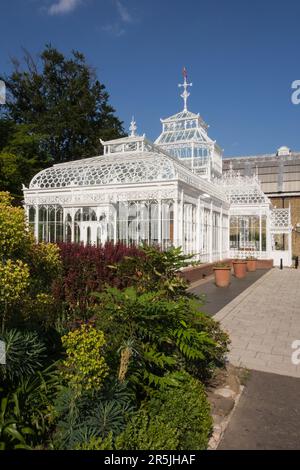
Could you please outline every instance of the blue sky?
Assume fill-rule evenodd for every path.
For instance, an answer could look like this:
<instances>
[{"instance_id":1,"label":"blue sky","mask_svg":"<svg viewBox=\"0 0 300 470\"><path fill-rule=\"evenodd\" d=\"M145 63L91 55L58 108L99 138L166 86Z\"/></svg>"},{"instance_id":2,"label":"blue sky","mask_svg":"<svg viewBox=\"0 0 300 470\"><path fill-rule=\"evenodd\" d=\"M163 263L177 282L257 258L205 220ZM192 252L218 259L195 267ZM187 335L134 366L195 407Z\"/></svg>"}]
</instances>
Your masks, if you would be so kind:
<instances>
[{"instance_id":1,"label":"blue sky","mask_svg":"<svg viewBox=\"0 0 300 470\"><path fill-rule=\"evenodd\" d=\"M300 78L300 0L204 0L57 0L1 0L0 59L0 72L10 72L9 57L21 57L23 46L34 55L41 51L46 42L67 53L76 48L84 53L89 63L96 68L99 79L106 85L118 115L128 127L132 114L136 117L139 133L145 133L153 141L160 132L160 119L181 110L182 104L177 85L182 80L181 71L183 66L187 67L189 80L194 82L188 104L189 109L200 114L210 126L209 135L217 141L227 155L255 154L275 151L280 145L286 145L295 150L299 150L300 105L296 106L291 103L291 83Z\"/></svg>"}]
</instances>

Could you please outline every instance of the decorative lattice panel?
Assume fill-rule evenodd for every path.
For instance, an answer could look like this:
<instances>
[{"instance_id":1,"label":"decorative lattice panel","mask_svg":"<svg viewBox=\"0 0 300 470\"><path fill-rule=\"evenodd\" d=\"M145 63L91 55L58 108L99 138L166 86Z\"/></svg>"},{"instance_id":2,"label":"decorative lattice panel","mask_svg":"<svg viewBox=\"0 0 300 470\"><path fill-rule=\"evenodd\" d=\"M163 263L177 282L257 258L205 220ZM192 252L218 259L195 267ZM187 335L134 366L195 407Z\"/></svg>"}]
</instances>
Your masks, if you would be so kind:
<instances>
[{"instance_id":1,"label":"decorative lattice panel","mask_svg":"<svg viewBox=\"0 0 300 470\"><path fill-rule=\"evenodd\" d=\"M176 171L172 160L160 154L153 154L151 155L143 154L143 158L138 158L138 154L131 159L110 159L99 156L98 160L94 159L89 163L82 163L67 165L57 165L44 170L36 175L30 183L30 189L39 189L56 188L74 186L85 186L127 183L138 183L159 180L168 180L176 178Z\"/></svg>"},{"instance_id":2,"label":"decorative lattice panel","mask_svg":"<svg viewBox=\"0 0 300 470\"><path fill-rule=\"evenodd\" d=\"M271 218L270 216L271 221L270 228L274 230L285 229L289 229L291 224L290 213L290 209L280 209L274 208L271 212Z\"/></svg>"},{"instance_id":3,"label":"decorative lattice panel","mask_svg":"<svg viewBox=\"0 0 300 470\"><path fill-rule=\"evenodd\" d=\"M256 175L248 176L241 176L239 172L231 170L226 173L217 181L223 188L224 192L225 192L230 203L234 205L251 204L266 204L270 203L269 199L262 190L258 179Z\"/></svg>"}]
</instances>

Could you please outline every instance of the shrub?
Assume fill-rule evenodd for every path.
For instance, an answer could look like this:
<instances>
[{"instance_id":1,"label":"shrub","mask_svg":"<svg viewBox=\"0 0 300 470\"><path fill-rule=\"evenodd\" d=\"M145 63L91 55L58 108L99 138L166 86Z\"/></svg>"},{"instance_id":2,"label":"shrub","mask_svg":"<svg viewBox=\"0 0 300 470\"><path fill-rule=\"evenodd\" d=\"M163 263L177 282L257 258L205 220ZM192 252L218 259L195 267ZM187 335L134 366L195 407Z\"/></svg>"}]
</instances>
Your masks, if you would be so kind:
<instances>
[{"instance_id":1,"label":"shrub","mask_svg":"<svg viewBox=\"0 0 300 470\"><path fill-rule=\"evenodd\" d=\"M107 288L105 293L97 294L100 304L92 310L96 317L97 327L104 331L106 337L110 339L107 349L107 356L111 369L117 371L121 380L127 377L130 381L134 381L138 387L147 385L164 386L171 381L167 372L179 370L188 366L195 369L195 373L209 374L209 370L217 363L222 362L226 345L227 334L218 334L220 329L213 319L207 319L205 315L198 311L199 304L196 300L183 297L172 300L165 297L164 292L157 292L139 293L132 287L121 291L115 288ZM216 343L215 338L221 345Z\"/></svg>"},{"instance_id":2,"label":"shrub","mask_svg":"<svg viewBox=\"0 0 300 470\"><path fill-rule=\"evenodd\" d=\"M127 281L129 286L135 286L139 292L153 291L157 290L158 286L160 291L170 298L174 298L182 295L187 296L186 287L187 289L187 283L184 278L178 275L180 268L190 264L191 256L183 254L181 248L172 247L163 252L159 247L150 245L144 245L139 248L144 256L140 257L132 256L127 256L122 263L114 266L117 277Z\"/></svg>"},{"instance_id":3,"label":"shrub","mask_svg":"<svg viewBox=\"0 0 300 470\"><path fill-rule=\"evenodd\" d=\"M110 433L106 438L96 437L95 436L91 437L88 441L84 441L84 442L75 446L75 450L113 450L113 444L112 433Z\"/></svg>"},{"instance_id":4,"label":"shrub","mask_svg":"<svg viewBox=\"0 0 300 470\"><path fill-rule=\"evenodd\" d=\"M14 261L9 259L4 263L0 262L0 306L1 326L1 330L3 333L8 318L12 313L12 309L9 307L19 300L29 285L29 270L27 265L20 260Z\"/></svg>"},{"instance_id":5,"label":"shrub","mask_svg":"<svg viewBox=\"0 0 300 470\"><path fill-rule=\"evenodd\" d=\"M27 229L23 208L15 207L11 206L12 198L9 193L4 192L0 192L0 259L14 258L15 259L21 259L26 252L33 240L31 233Z\"/></svg>"},{"instance_id":6,"label":"shrub","mask_svg":"<svg viewBox=\"0 0 300 470\"><path fill-rule=\"evenodd\" d=\"M124 432L116 438L116 448L124 450L203 450L207 448L208 441L212 430L212 420L210 414L210 407L206 397L203 385L198 381L185 373L180 386L165 389L155 394L153 398L143 404L142 408L135 414L129 422Z\"/></svg>"},{"instance_id":7,"label":"shrub","mask_svg":"<svg viewBox=\"0 0 300 470\"><path fill-rule=\"evenodd\" d=\"M103 332L98 330L91 324L82 324L80 327L70 332L66 335L62 337L62 345L66 350L67 358L63 361L62 368L62 373L65 380L80 393L83 391L94 390L98 390L102 387L104 378L108 375L108 369L103 356L103 349L105 341Z\"/></svg>"},{"instance_id":8,"label":"shrub","mask_svg":"<svg viewBox=\"0 0 300 470\"><path fill-rule=\"evenodd\" d=\"M105 383L103 389L99 392L83 392L80 396L76 395L72 389L68 388L63 389L59 394L55 403L55 407L58 417L58 421L54 438L54 444L56 448L63 449L72 449L87 445L92 441L96 440L99 445L100 439L107 444L110 435L114 438L124 430L126 426L126 420L130 418L134 410L133 405L134 397L131 391L127 387L126 383L121 384L113 381Z\"/></svg>"},{"instance_id":9,"label":"shrub","mask_svg":"<svg viewBox=\"0 0 300 470\"><path fill-rule=\"evenodd\" d=\"M115 449L120 450L176 450L179 444L178 433L172 422L166 422L160 415L150 416L145 409L141 409L134 415L128 424L124 432L117 437L115 443Z\"/></svg>"},{"instance_id":10,"label":"shrub","mask_svg":"<svg viewBox=\"0 0 300 470\"><path fill-rule=\"evenodd\" d=\"M207 400L204 387L200 382L192 377L185 372L180 386L166 389L162 391L148 403L148 408L150 416L154 416L159 415L164 423L172 423L178 434L179 443L178 450L202 450L207 448L208 441L212 430L212 419L210 413L210 406Z\"/></svg>"},{"instance_id":11,"label":"shrub","mask_svg":"<svg viewBox=\"0 0 300 470\"><path fill-rule=\"evenodd\" d=\"M27 262L30 267L31 281L31 290L33 294L43 293L52 294L52 284L57 278L61 272L62 266L59 247L55 244L49 243L33 243L27 253Z\"/></svg>"},{"instance_id":12,"label":"shrub","mask_svg":"<svg viewBox=\"0 0 300 470\"><path fill-rule=\"evenodd\" d=\"M1 413L0 414L0 449L28 449L41 445L45 448L52 426L52 414L51 409L53 405L54 396L56 395L59 387L58 374L53 366L45 370L38 371L26 378L21 378L15 386L8 391L7 388L0 390Z\"/></svg>"},{"instance_id":13,"label":"shrub","mask_svg":"<svg viewBox=\"0 0 300 470\"><path fill-rule=\"evenodd\" d=\"M84 246L80 244L64 243L59 245L61 258L63 267L62 275L55 283L53 289L55 297L58 302L67 303L70 308L78 315L85 317L87 308L95 302L95 298L93 299L90 294L94 291L102 292L106 284L123 288L130 284L130 280L117 276L112 266L117 263L121 262L128 256L138 257L142 256L141 250L133 246L129 247L121 243L115 243L109 242L100 247L90 246Z\"/></svg>"},{"instance_id":14,"label":"shrub","mask_svg":"<svg viewBox=\"0 0 300 470\"><path fill-rule=\"evenodd\" d=\"M46 303L41 301L40 294L50 295L53 281L59 274L61 267L61 263L58 246L51 244L35 243L33 235L27 226L24 209L11 206L12 199L9 193L0 193L0 315L2 319L2 332L5 326L13 327L32 320L32 311L35 321L43 323L43 318L49 305L49 296Z\"/></svg>"},{"instance_id":15,"label":"shrub","mask_svg":"<svg viewBox=\"0 0 300 470\"><path fill-rule=\"evenodd\" d=\"M1 409L0 420L0 450L31 449L35 436L34 430L30 427L22 415L20 409L17 395L10 393L6 395L0 390L0 405Z\"/></svg>"},{"instance_id":16,"label":"shrub","mask_svg":"<svg viewBox=\"0 0 300 470\"><path fill-rule=\"evenodd\" d=\"M45 352L46 348L36 332L26 331L21 331L14 329L4 331L0 336L0 338L5 342L6 350L6 365L0 365L0 378L11 383L16 383L21 380L25 379L41 368L45 357Z\"/></svg>"}]
</instances>

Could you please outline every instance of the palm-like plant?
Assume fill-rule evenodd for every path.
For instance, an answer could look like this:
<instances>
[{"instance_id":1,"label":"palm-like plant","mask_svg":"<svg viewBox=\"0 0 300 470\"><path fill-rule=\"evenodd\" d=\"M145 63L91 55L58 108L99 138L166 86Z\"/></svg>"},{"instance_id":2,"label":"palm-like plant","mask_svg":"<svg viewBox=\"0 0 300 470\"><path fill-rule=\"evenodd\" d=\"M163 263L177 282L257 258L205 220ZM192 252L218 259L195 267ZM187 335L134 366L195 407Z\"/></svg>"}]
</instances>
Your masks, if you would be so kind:
<instances>
[{"instance_id":1,"label":"palm-like plant","mask_svg":"<svg viewBox=\"0 0 300 470\"><path fill-rule=\"evenodd\" d=\"M0 336L0 339L5 342L6 352L6 364L0 366L0 378L11 383L16 383L19 381L28 377L41 368L45 355L46 348L36 332L24 331L13 329L4 331Z\"/></svg>"}]
</instances>

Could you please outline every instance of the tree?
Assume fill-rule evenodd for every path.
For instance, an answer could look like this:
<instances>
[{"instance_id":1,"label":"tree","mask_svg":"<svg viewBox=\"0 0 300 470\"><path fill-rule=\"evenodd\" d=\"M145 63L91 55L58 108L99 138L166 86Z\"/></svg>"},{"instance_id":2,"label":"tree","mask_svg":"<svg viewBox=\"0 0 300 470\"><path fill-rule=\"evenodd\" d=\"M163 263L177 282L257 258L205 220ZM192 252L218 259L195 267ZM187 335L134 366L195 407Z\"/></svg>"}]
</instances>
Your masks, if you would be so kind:
<instances>
[{"instance_id":1,"label":"tree","mask_svg":"<svg viewBox=\"0 0 300 470\"><path fill-rule=\"evenodd\" d=\"M96 155L101 152L99 138L106 139L116 138L124 135L122 123L115 115L115 110L109 103L109 96L104 85L96 78L95 71L87 65L84 55L77 51L73 51L71 58L67 58L51 45L47 45L39 57L39 63L34 60L29 53L25 51L24 60L25 68L21 69L21 64L14 58L12 73L4 78L7 88L6 119L20 125L30 126L31 132L43 137L43 144L38 150L38 155L43 161L49 154L55 163ZM2 123L2 127L11 132L10 124ZM8 144L3 137L0 137L0 143Z\"/></svg>"}]
</instances>

